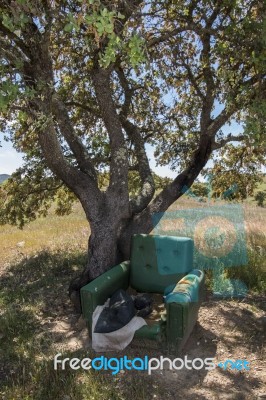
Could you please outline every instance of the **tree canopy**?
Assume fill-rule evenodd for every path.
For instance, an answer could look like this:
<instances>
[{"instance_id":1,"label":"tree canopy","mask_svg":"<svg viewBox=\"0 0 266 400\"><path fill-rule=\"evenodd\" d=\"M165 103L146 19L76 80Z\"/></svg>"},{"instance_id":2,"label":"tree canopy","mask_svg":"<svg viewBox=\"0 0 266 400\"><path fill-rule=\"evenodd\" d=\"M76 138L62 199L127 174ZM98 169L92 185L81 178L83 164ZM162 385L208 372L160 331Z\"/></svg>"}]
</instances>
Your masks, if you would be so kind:
<instances>
[{"instance_id":1,"label":"tree canopy","mask_svg":"<svg viewBox=\"0 0 266 400\"><path fill-rule=\"evenodd\" d=\"M1 49L0 74L0 128L18 150L24 153L25 165L16 172L2 191L2 210L6 209L4 221L22 224L36 217L38 210L45 213L50 201L57 196L61 202L61 210L67 212L74 193L81 202L93 231L99 229L100 220L111 238L115 231L116 241L134 232L152 230L150 214L164 211L190 187L211 158L216 161L228 151L238 153L246 149L253 154L251 164L257 166L264 162L265 138L263 134L266 112L265 89L265 43L266 37L265 2L261 0L161 0L157 1L97 0L13 0L0 2L0 45ZM176 172L176 178L155 195L155 185L147 154L147 145L154 147L157 164L171 166ZM243 133L226 133L222 128L233 120L243 124ZM130 193L128 179L132 170L138 175L138 190ZM107 187L101 188L99 182L103 172L109 175ZM110 257L101 264L113 263Z\"/></svg>"}]
</instances>

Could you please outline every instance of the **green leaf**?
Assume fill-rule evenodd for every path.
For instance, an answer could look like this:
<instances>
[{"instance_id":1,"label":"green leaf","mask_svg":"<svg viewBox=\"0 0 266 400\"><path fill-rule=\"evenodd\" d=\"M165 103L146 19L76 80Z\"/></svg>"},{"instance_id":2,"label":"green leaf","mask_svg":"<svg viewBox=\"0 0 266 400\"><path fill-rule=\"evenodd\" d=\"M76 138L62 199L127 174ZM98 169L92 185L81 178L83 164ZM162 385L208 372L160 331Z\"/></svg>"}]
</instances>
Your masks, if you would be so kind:
<instances>
[{"instance_id":1,"label":"green leaf","mask_svg":"<svg viewBox=\"0 0 266 400\"><path fill-rule=\"evenodd\" d=\"M125 17L124 15L119 12L118 11L117 18L122 19L126 18Z\"/></svg>"},{"instance_id":2,"label":"green leaf","mask_svg":"<svg viewBox=\"0 0 266 400\"><path fill-rule=\"evenodd\" d=\"M73 29L73 24L70 22L64 26L64 31L67 32L71 32Z\"/></svg>"}]
</instances>

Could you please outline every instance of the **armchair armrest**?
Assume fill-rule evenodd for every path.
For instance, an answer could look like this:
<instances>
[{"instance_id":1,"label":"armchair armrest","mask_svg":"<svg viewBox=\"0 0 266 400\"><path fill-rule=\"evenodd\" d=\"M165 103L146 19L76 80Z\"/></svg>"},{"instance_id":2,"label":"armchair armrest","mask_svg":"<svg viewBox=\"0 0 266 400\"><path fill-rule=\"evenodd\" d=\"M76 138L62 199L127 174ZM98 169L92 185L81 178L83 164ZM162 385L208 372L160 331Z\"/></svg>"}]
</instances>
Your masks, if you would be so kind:
<instances>
[{"instance_id":1,"label":"armchair armrest","mask_svg":"<svg viewBox=\"0 0 266 400\"><path fill-rule=\"evenodd\" d=\"M130 262L126 261L112 268L85 286L81 288L80 292L81 298L82 314L87 323L90 334L91 334L92 324L92 315L95 309L99 305L103 305L108 298L118 289L127 289L129 285L129 278Z\"/></svg>"},{"instance_id":2,"label":"armchair armrest","mask_svg":"<svg viewBox=\"0 0 266 400\"><path fill-rule=\"evenodd\" d=\"M168 343L176 349L181 348L188 338L196 322L200 305L204 297L204 273L199 270L192 270L179 281L176 285L172 285L166 288L165 293L166 313L167 317L166 334Z\"/></svg>"},{"instance_id":3,"label":"armchair armrest","mask_svg":"<svg viewBox=\"0 0 266 400\"><path fill-rule=\"evenodd\" d=\"M166 288L164 292L165 302L168 303L181 303L198 302L202 301L202 291L201 289L204 285L204 274L202 271L194 269L186 275L176 284L171 285Z\"/></svg>"}]
</instances>

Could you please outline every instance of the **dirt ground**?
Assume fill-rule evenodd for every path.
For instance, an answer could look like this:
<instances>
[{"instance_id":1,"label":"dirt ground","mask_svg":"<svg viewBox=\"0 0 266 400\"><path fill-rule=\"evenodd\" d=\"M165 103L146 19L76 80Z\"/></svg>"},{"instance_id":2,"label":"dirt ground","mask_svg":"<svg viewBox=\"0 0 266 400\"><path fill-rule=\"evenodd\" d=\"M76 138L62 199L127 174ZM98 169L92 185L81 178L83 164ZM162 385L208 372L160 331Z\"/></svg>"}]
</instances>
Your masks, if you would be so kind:
<instances>
[{"instance_id":1,"label":"dirt ground","mask_svg":"<svg viewBox=\"0 0 266 400\"><path fill-rule=\"evenodd\" d=\"M110 376L117 388L121 389L128 399L132 391L141 390L141 384L150 385L150 399L192 399L201 400L205 399L212 400L220 399L227 400L266 399L266 380L265 333L266 329L265 322L265 312L266 308L265 299L252 295L240 301L234 300L216 300L210 296L200 309L198 321L181 354L177 355L166 354L155 342L135 340L121 353L105 353L105 357L119 357L126 355L130 358L147 356L152 357L164 356L173 359L177 357L184 358L186 354L188 359L203 358L214 358L214 363L223 362L228 359L235 360L248 360L250 370L234 370L217 367L210 371L204 369L198 370L192 370L184 369L176 371L166 369L162 371L154 370L150 376L146 371L122 371L114 377ZM47 324L46 328L63 334L64 341L57 343L57 349L65 349L74 350L82 347L88 349L88 357L100 356L92 351L90 341L83 320L74 314L69 314L64 321L55 320Z\"/></svg>"}]
</instances>

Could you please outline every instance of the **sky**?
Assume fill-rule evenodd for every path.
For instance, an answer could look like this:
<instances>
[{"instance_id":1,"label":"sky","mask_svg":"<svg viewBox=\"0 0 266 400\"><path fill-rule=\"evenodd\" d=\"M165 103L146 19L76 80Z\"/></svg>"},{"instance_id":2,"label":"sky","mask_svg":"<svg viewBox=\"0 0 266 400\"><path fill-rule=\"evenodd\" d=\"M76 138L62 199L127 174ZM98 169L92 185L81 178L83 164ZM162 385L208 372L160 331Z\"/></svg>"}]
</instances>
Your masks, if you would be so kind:
<instances>
[{"instance_id":1,"label":"sky","mask_svg":"<svg viewBox=\"0 0 266 400\"><path fill-rule=\"evenodd\" d=\"M16 169L22 165L22 154L17 152L12 146L13 145L9 142L1 141L0 154L0 174L12 174Z\"/></svg>"},{"instance_id":2,"label":"sky","mask_svg":"<svg viewBox=\"0 0 266 400\"><path fill-rule=\"evenodd\" d=\"M19 167L23 164L22 158L23 154L18 152L13 148L11 143L1 140L0 155L0 174L12 174ZM160 176L165 177L176 178L177 173L173 171L167 166L156 166L156 161L153 155L153 150L152 146L148 145L146 147L147 153L150 163L151 169L155 172ZM225 124L222 131L226 134L230 133L235 134L239 134L242 130L242 126L234 121L231 125Z\"/></svg>"},{"instance_id":3,"label":"sky","mask_svg":"<svg viewBox=\"0 0 266 400\"><path fill-rule=\"evenodd\" d=\"M9 142L2 141L0 149L0 174L7 174L11 175L18 168L23 164L22 153L18 153L12 146ZM174 178L177 174L175 172L171 171L169 167L156 167L156 162L153 156L153 150L151 146L148 146L147 151L148 156L150 160L151 169L161 176Z\"/></svg>"}]
</instances>

